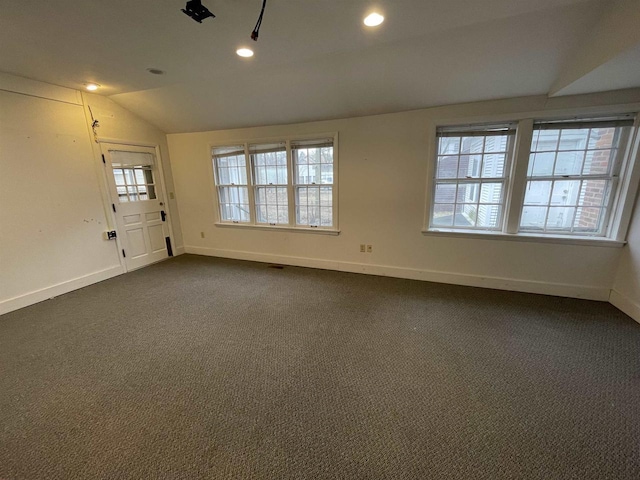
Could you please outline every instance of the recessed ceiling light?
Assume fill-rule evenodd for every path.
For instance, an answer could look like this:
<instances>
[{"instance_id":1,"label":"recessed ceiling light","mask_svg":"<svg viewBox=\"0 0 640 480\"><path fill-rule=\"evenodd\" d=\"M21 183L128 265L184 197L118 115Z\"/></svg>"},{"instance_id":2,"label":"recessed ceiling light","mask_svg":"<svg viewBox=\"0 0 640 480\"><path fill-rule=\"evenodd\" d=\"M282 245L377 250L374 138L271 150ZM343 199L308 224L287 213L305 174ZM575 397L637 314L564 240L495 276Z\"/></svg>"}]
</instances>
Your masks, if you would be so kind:
<instances>
[{"instance_id":1,"label":"recessed ceiling light","mask_svg":"<svg viewBox=\"0 0 640 480\"><path fill-rule=\"evenodd\" d=\"M93 91L97 90L100 86L100 85L93 83L88 83L84 85L88 91Z\"/></svg>"},{"instance_id":2,"label":"recessed ceiling light","mask_svg":"<svg viewBox=\"0 0 640 480\"><path fill-rule=\"evenodd\" d=\"M246 58L251 57L255 54L254 53L251 49L247 48L239 48L236 52L238 56L244 57Z\"/></svg>"},{"instance_id":3,"label":"recessed ceiling light","mask_svg":"<svg viewBox=\"0 0 640 480\"><path fill-rule=\"evenodd\" d=\"M163 75L165 72L162 70L155 68L148 68L147 71L152 74L157 75Z\"/></svg>"},{"instance_id":4,"label":"recessed ceiling light","mask_svg":"<svg viewBox=\"0 0 640 480\"><path fill-rule=\"evenodd\" d=\"M385 17L375 11L364 18L364 21L363 21L366 26L372 27L377 26L383 23Z\"/></svg>"}]
</instances>

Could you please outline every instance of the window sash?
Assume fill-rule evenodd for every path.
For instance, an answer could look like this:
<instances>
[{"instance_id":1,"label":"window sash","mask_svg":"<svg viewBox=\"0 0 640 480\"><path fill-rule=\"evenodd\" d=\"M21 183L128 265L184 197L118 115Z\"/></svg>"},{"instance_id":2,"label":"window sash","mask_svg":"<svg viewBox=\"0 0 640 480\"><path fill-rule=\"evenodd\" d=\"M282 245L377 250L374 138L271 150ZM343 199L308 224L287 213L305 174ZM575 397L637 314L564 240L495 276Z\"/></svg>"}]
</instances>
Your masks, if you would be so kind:
<instances>
[{"instance_id":1,"label":"window sash","mask_svg":"<svg viewBox=\"0 0 640 480\"><path fill-rule=\"evenodd\" d=\"M629 125L633 125L633 120L626 119L579 121L567 122L536 122L533 126L533 136L527 168L525 192L529 192L536 185L549 190L547 202L534 204L527 200L527 195L523 198L518 231L528 233L550 233L558 235L607 236L615 195L618 190L619 175L628 135ZM560 154L572 154L580 160L579 172L557 173ZM554 156L549 174L535 174L536 158L540 153ZM594 130L615 128L610 143L598 146L599 138L591 145ZM574 140L578 144L575 148L562 145L564 138L563 133L578 129L587 131L585 135ZM539 147L540 131L558 131L554 147ZM553 203L557 184L565 183L564 197L568 203ZM606 171L598 171L598 154L609 152L606 162ZM594 167L594 161L596 168L594 173L585 169ZM564 216L564 212L571 216L570 222ZM540 220L537 225L533 223L537 216ZM600 154L600 161L604 161L604 156ZM584 146L579 145L584 139ZM553 226L548 226L551 219Z\"/></svg>"},{"instance_id":2,"label":"window sash","mask_svg":"<svg viewBox=\"0 0 640 480\"><path fill-rule=\"evenodd\" d=\"M515 131L515 123L485 125L443 127L436 130L436 158L433 177L433 189L431 193L431 204L429 216L429 228L486 231L499 231L503 229L506 209L507 191L512 160ZM498 176L489 174L485 176L485 168L487 159L494 155L503 157L502 174ZM481 194L484 185L500 185L500 196L498 201L483 201ZM447 177L440 177L442 163L441 158L456 157L455 176ZM451 203L438 201L438 187L443 185L455 185L455 194ZM460 198L460 186L466 187L477 185L478 194L473 202L467 202ZM473 151L463 151L463 138L483 137L482 147ZM461 160L464 156L468 162L479 160L476 174L474 166L471 175L461 175ZM442 138L459 138L456 151L442 151ZM506 137L505 147L487 147L487 139L496 136ZM490 212L488 225L485 216L487 211ZM450 223L447 217L451 217ZM450 211L451 215L446 214Z\"/></svg>"}]
</instances>

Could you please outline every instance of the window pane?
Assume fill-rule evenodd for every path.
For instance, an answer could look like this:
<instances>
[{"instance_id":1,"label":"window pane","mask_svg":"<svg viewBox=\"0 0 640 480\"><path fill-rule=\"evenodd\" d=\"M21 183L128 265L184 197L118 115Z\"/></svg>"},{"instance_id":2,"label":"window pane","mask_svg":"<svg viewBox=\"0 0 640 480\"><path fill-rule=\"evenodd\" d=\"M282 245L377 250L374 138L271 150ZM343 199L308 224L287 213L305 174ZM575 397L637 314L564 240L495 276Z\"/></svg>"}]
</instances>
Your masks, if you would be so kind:
<instances>
[{"instance_id":1,"label":"window pane","mask_svg":"<svg viewBox=\"0 0 640 480\"><path fill-rule=\"evenodd\" d=\"M477 205L456 205L456 213L454 217L454 226L461 227L467 227L467 228L475 226L477 215Z\"/></svg>"},{"instance_id":2,"label":"window pane","mask_svg":"<svg viewBox=\"0 0 640 480\"><path fill-rule=\"evenodd\" d=\"M453 218L455 206L454 204L435 204L433 210L433 216L432 225L440 227L449 227L453 225Z\"/></svg>"},{"instance_id":3,"label":"window pane","mask_svg":"<svg viewBox=\"0 0 640 480\"><path fill-rule=\"evenodd\" d=\"M504 171L506 158L506 154L489 154L484 156L483 160L482 173L482 178L499 178L504 175Z\"/></svg>"},{"instance_id":4,"label":"window pane","mask_svg":"<svg viewBox=\"0 0 640 480\"><path fill-rule=\"evenodd\" d=\"M266 176L267 184L276 184L278 183L277 178L278 178L277 173L277 167L273 166L267 166L266 168L265 166L266 172Z\"/></svg>"},{"instance_id":5,"label":"window pane","mask_svg":"<svg viewBox=\"0 0 640 480\"><path fill-rule=\"evenodd\" d=\"M287 172L286 165L284 166L278 166L277 173L277 183L281 185L286 185L288 181L287 176Z\"/></svg>"},{"instance_id":6,"label":"window pane","mask_svg":"<svg viewBox=\"0 0 640 480\"><path fill-rule=\"evenodd\" d=\"M565 152L558 152L555 166L554 175L578 175L581 173L584 156L584 151L567 151Z\"/></svg>"},{"instance_id":7,"label":"window pane","mask_svg":"<svg viewBox=\"0 0 640 480\"><path fill-rule=\"evenodd\" d=\"M458 156L441 156L443 157L438 157L437 172L436 178L440 179L455 178L457 177L458 165Z\"/></svg>"},{"instance_id":8,"label":"window pane","mask_svg":"<svg viewBox=\"0 0 640 480\"><path fill-rule=\"evenodd\" d=\"M219 198L221 210L221 216L223 221L227 221L248 222L250 218L249 211L248 190L246 186L231 186L227 187L219 187Z\"/></svg>"},{"instance_id":9,"label":"window pane","mask_svg":"<svg viewBox=\"0 0 640 480\"><path fill-rule=\"evenodd\" d=\"M332 184L333 182L333 177L334 173L333 168L333 164L322 164L321 167L321 183L324 184Z\"/></svg>"},{"instance_id":10,"label":"window pane","mask_svg":"<svg viewBox=\"0 0 640 480\"><path fill-rule=\"evenodd\" d=\"M333 205L333 187L321 187L320 190L320 205L323 206L328 207L332 207Z\"/></svg>"},{"instance_id":11,"label":"window pane","mask_svg":"<svg viewBox=\"0 0 640 480\"><path fill-rule=\"evenodd\" d=\"M118 195L119 202L121 203L128 202L128 199L126 187L116 187Z\"/></svg>"},{"instance_id":12,"label":"window pane","mask_svg":"<svg viewBox=\"0 0 640 480\"><path fill-rule=\"evenodd\" d=\"M478 178L480 175L480 171L482 163L482 155L461 155L459 161L457 178Z\"/></svg>"},{"instance_id":13,"label":"window pane","mask_svg":"<svg viewBox=\"0 0 640 480\"><path fill-rule=\"evenodd\" d=\"M503 135L501 136L487 136L485 143L485 152L506 152L508 145L508 135Z\"/></svg>"},{"instance_id":14,"label":"window pane","mask_svg":"<svg viewBox=\"0 0 640 480\"><path fill-rule=\"evenodd\" d=\"M457 154L460 149L460 137L440 137L439 139L438 154L442 155L451 154Z\"/></svg>"},{"instance_id":15,"label":"window pane","mask_svg":"<svg viewBox=\"0 0 640 480\"><path fill-rule=\"evenodd\" d=\"M574 216L576 208L572 207L549 207L546 226L546 230L570 230L573 223Z\"/></svg>"},{"instance_id":16,"label":"window pane","mask_svg":"<svg viewBox=\"0 0 640 480\"><path fill-rule=\"evenodd\" d=\"M520 225L522 229L529 230L543 230L545 225L548 207L527 206L523 206L521 221Z\"/></svg>"},{"instance_id":17,"label":"window pane","mask_svg":"<svg viewBox=\"0 0 640 480\"><path fill-rule=\"evenodd\" d=\"M459 184L456 199L456 203L478 203L478 196L480 189L480 182L476 183L471 183ZM453 202L453 196L452 195L450 199L443 200L443 203ZM455 185L446 185L449 187L453 187L454 192L455 190Z\"/></svg>"},{"instance_id":18,"label":"window pane","mask_svg":"<svg viewBox=\"0 0 640 480\"><path fill-rule=\"evenodd\" d=\"M451 203L455 202L456 190L456 184L437 184L435 194L435 203Z\"/></svg>"},{"instance_id":19,"label":"window pane","mask_svg":"<svg viewBox=\"0 0 640 480\"><path fill-rule=\"evenodd\" d=\"M306 149L295 149L297 150L293 150L293 155L296 163L299 164L307 164L308 162Z\"/></svg>"},{"instance_id":20,"label":"window pane","mask_svg":"<svg viewBox=\"0 0 640 480\"><path fill-rule=\"evenodd\" d=\"M127 187L128 197L129 201L137 201L139 200L136 187L134 186L130 186L132 187Z\"/></svg>"},{"instance_id":21,"label":"window pane","mask_svg":"<svg viewBox=\"0 0 640 480\"><path fill-rule=\"evenodd\" d=\"M321 153L321 162L324 163L329 164L333 164L333 147L323 147L320 149Z\"/></svg>"},{"instance_id":22,"label":"window pane","mask_svg":"<svg viewBox=\"0 0 640 480\"><path fill-rule=\"evenodd\" d=\"M257 187L255 196L257 217L256 222L272 224L288 223L288 199L286 187Z\"/></svg>"},{"instance_id":23,"label":"window pane","mask_svg":"<svg viewBox=\"0 0 640 480\"><path fill-rule=\"evenodd\" d=\"M555 157L555 152L548 152L546 153L536 153L532 159L533 163L531 172L528 174L531 176L548 176L552 175ZM531 166L531 159L530 164Z\"/></svg>"},{"instance_id":24,"label":"window pane","mask_svg":"<svg viewBox=\"0 0 640 480\"><path fill-rule=\"evenodd\" d=\"M225 167L219 167L218 170L218 183L221 185L228 185L231 183L229 173L229 169Z\"/></svg>"},{"instance_id":25,"label":"window pane","mask_svg":"<svg viewBox=\"0 0 640 480\"><path fill-rule=\"evenodd\" d=\"M578 204L578 199L580 192L581 180L577 180L575 181L555 181L553 187L552 194L550 200L550 205L574 205Z\"/></svg>"},{"instance_id":26,"label":"window pane","mask_svg":"<svg viewBox=\"0 0 640 480\"><path fill-rule=\"evenodd\" d=\"M480 203L488 203L497 204L501 203L502 197L502 183L483 183L481 187L480 195L479 199Z\"/></svg>"},{"instance_id":27,"label":"window pane","mask_svg":"<svg viewBox=\"0 0 640 480\"><path fill-rule=\"evenodd\" d=\"M587 148L591 150L596 149L610 149L614 144L615 138L616 128L610 127L612 128L592 128L590 134Z\"/></svg>"},{"instance_id":28,"label":"window pane","mask_svg":"<svg viewBox=\"0 0 640 480\"><path fill-rule=\"evenodd\" d=\"M496 228L498 226L500 217L500 205L479 205L478 209L477 224L478 227L492 228Z\"/></svg>"},{"instance_id":29,"label":"window pane","mask_svg":"<svg viewBox=\"0 0 640 480\"><path fill-rule=\"evenodd\" d=\"M580 204L584 206L604 206L607 194L608 186L608 180L583 180L582 188L580 194Z\"/></svg>"},{"instance_id":30,"label":"window pane","mask_svg":"<svg viewBox=\"0 0 640 480\"><path fill-rule=\"evenodd\" d=\"M296 207L296 223L302 225L309 225L308 217L308 210L306 205L300 205Z\"/></svg>"},{"instance_id":31,"label":"window pane","mask_svg":"<svg viewBox=\"0 0 640 480\"><path fill-rule=\"evenodd\" d=\"M484 146L484 136L474 136L472 137L463 137L461 143L461 153L482 153Z\"/></svg>"},{"instance_id":32,"label":"window pane","mask_svg":"<svg viewBox=\"0 0 640 480\"><path fill-rule=\"evenodd\" d=\"M582 207L577 209L574 221L574 231L584 233L595 233L599 231L601 227L601 222L603 217L604 209L592 207Z\"/></svg>"},{"instance_id":33,"label":"window pane","mask_svg":"<svg viewBox=\"0 0 640 480\"><path fill-rule=\"evenodd\" d=\"M565 129L561 131L560 140L558 150L584 150L586 147L589 134L589 128L584 129Z\"/></svg>"},{"instance_id":34,"label":"window pane","mask_svg":"<svg viewBox=\"0 0 640 480\"><path fill-rule=\"evenodd\" d=\"M526 186L524 204L527 205L548 205L550 197L552 185L552 181L528 181Z\"/></svg>"},{"instance_id":35,"label":"window pane","mask_svg":"<svg viewBox=\"0 0 640 480\"><path fill-rule=\"evenodd\" d=\"M321 225L324 226L332 226L333 222L332 221L332 212L333 212L331 207L321 207L320 210Z\"/></svg>"},{"instance_id":36,"label":"window pane","mask_svg":"<svg viewBox=\"0 0 640 480\"><path fill-rule=\"evenodd\" d=\"M560 132L559 130L535 130L534 135L532 147L532 152L556 151Z\"/></svg>"},{"instance_id":37,"label":"window pane","mask_svg":"<svg viewBox=\"0 0 640 480\"><path fill-rule=\"evenodd\" d=\"M121 186L125 185L125 181L123 171L120 169L114 169L113 171L114 175L115 183L117 186Z\"/></svg>"},{"instance_id":38,"label":"window pane","mask_svg":"<svg viewBox=\"0 0 640 480\"><path fill-rule=\"evenodd\" d=\"M610 167L615 150L592 150L586 152L583 171L583 175L600 175L609 173Z\"/></svg>"}]
</instances>

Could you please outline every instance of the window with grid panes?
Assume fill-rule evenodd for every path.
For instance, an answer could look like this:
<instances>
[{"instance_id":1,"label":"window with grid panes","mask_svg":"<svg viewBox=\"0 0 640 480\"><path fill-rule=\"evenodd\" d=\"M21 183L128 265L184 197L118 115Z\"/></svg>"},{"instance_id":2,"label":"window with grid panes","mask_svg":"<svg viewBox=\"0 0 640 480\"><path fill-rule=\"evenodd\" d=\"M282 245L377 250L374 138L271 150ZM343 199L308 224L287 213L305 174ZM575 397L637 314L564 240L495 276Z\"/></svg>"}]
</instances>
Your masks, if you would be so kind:
<instances>
[{"instance_id":1,"label":"window with grid panes","mask_svg":"<svg viewBox=\"0 0 640 480\"><path fill-rule=\"evenodd\" d=\"M112 150L110 152L112 160L112 166L119 203L153 200L157 198L153 171L154 157L152 154L143 152L135 152Z\"/></svg>"},{"instance_id":2,"label":"window with grid panes","mask_svg":"<svg viewBox=\"0 0 640 480\"><path fill-rule=\"evenodd\" d=\"M437 150L433 202L430 219L430 227L435 228L489 230L498 230L502 228L509 168L511 161L515 124L485 125L462 127L443 127L437 129Z\"/></svg>"},{"instance_id":3,"label":"window with grid panes","mask_svg":"<svg viewBox=\"0 0 640 480\"><path fill-rule=\"evenodd\" d=\"M233 146L213 148L213 157L216 186L218 193L221 220L236 223L249 223L251 217L247 178L247 164L244 146Z\"/></svg>"},{"instance_id":4,"label":"window with grid panes","mask_svg":"<svg viewBox=\"0 0 640 480\"><path fill-rule=\"evenodd\" d=\"M525 194L520 221L520 231L526 232L601 236L605 235L619 176L621 162L633 120L612 120L614 121L535 122L527 173Z\"/></svg>"},{"instance_id":5,"label":"window with grid panes","mask_svg":"<svg viewBox=\"0 0 640 480\"><path fill-rule=\"evenodd\" d=\"M294 175L295 217L296 225L316 227L332 227L334 223L334 178L333 139L291 141L292 160L294 167Z\"/></svg>"},{"instance_id":6,"label":"window with grid panes","mask_svg":"<svg viewBox=\"0 0 640 480\"><path fill-rule=\"evenodd\" d=\"M214 147L212 151L215 181L218 197L221 223L234 223L267 227L315 228L319 230L336 231L336 207L334 139L330 137L312 139L285 141L273 141L261 143L247 143L236 146Z\"/></svg>"},{"instance_id":7,"label":"window with grid panes","mask_svg":"<svg viewBox=\"0 0 640 480\"><path fill-rule=\"evenodd\" d=\"M288 184L287 151L285 142L272 144L250 145L249 147L253 177L256 212L256 223L274 225L289 225Z\"/></svg>"}]
</instances>

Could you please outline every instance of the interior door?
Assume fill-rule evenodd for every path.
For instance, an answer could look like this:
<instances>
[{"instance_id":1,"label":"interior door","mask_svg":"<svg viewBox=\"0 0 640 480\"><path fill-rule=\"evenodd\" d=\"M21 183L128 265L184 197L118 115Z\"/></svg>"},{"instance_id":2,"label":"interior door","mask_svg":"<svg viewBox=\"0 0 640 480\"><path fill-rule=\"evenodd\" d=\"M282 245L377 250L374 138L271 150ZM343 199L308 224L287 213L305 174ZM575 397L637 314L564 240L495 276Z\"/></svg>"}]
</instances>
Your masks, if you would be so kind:
<instances>
[{"instance_id":1,"label":"interior door","mask_svg":"<svg viewBox=\"0 0 640 480\"><path fill-rule=\"evenodd\" d=\"M136 269L167 258L170 254L170 244L163 193L162 179L157 162L155 148L108 144L102 144L102 148L109 187L118 229L117 234L120 239L127 270Z\"/></svg>"}]
</instances>

